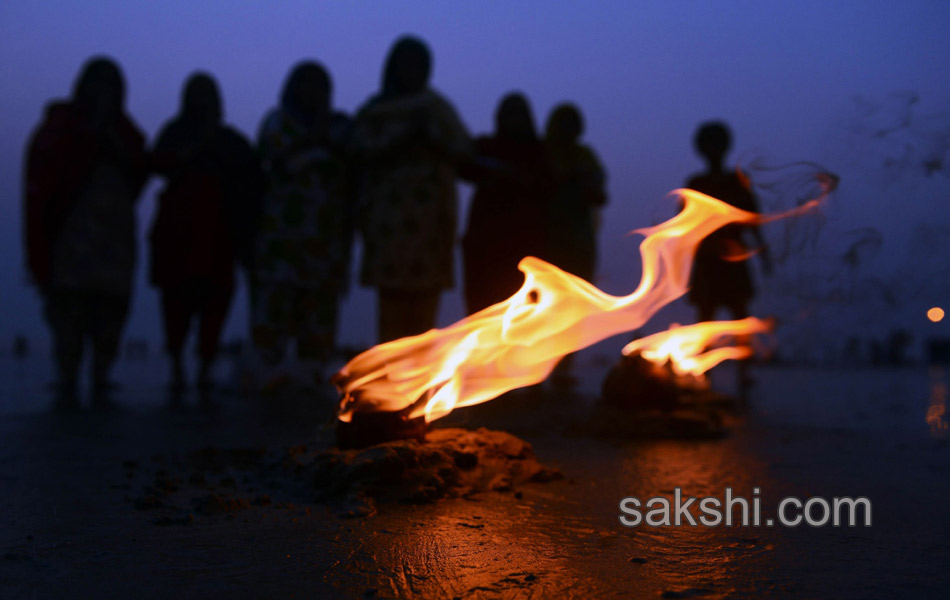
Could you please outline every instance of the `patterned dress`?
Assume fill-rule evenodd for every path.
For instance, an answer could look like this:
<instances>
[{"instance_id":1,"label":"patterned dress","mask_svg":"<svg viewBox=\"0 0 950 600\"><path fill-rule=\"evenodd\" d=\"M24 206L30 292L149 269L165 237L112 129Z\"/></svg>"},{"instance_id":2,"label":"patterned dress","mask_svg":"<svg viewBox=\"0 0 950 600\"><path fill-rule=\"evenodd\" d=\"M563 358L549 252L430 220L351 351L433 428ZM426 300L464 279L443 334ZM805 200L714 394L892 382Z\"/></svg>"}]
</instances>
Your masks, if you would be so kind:
<instances>
[{"instance_id":1,"label":"patterned dress","mask_svg":"<svg viewBox=\"0 0 950 600\"><path fill-rule=\"evenodd\" d=\"M346 289L352 239L352 220L348 195L346 162L342 150L347 124L342 116L335 119L329 142L323 145L302 143L309 133L293 116L283 109L275 109L265 119L258 139L268 181L262 208L261 226L258 235L254 271L254 289L252 301L253 337L258 348L279 357L287 341L296 338L299 357L326 359L333 348L340 295Z\"/></svg>"},{"instance_id":2,"label":"patterned dress","mask_svg":"<svg viewBox=\"0 0 950 600\"><path fill-rule=\"evenodd\" d=\"M365 167L362 195L362 230L364 249L360 281L365 285L379 288L412 292L436 292L454 286L453 261L457 225L456 166L461 158L471 153L469 134L451 104L436 92L428 89L410 95L371 101L361 111L357 121L354 141Z\"/></svg>"}]
</instances>

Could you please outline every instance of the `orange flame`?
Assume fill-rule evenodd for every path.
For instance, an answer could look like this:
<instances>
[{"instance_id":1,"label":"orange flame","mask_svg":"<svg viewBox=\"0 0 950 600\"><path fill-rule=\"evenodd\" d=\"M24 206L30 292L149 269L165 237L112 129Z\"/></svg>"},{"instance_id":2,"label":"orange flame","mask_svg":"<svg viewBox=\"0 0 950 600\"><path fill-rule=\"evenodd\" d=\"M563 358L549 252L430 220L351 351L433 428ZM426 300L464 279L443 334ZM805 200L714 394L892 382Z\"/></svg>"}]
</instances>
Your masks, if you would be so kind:
<instances>
[{"instance_id":1,"label":"orange flame","mask_svg":"<svg viewBox=\"0 0 950 600\"><path fill-rule=\"evenodd\" d=\"M625 356L639 352L642 357L656 364L661 365L669 361L675 374L699 377L724 360L739 360L753 356L752 347L745 344L708 348L724 338L731 337L745 338L753 334L765 333L771 330L771 322L751 317L741 320L704 322L686 326L674 325L668 330L638 339L625 346L622 351Z\"/></svg>"},{"instance_id":2,"label":"orange flame","mask_svg":"<svg viewBox=\"0 0 950 600\"><path fill-rule=\"evenodd\" d=\"M674 190L683 200L683 210L665 223L635 231L646 236L639 247L643 264L641 283L631 295L619 297L607 294L586 281L537 258L528 256L518 264L526 279L522 287L511 298L469 316L448 327L381 344L355 357L334 376L333 382L344 396L337 416L348 423L355 412L406 411L409 418L424 416L427 422L442 417L455 408L481 403L514 389L543 382L563 356L617 334L640 328L660 309L687 292L693 257L700 240L729 223L759 224L804 211L816 205L820 198L781 215L764 216L744 211L691 189ZM713 357L730 354L724 350Z\"/></svg>"}]
</instances>

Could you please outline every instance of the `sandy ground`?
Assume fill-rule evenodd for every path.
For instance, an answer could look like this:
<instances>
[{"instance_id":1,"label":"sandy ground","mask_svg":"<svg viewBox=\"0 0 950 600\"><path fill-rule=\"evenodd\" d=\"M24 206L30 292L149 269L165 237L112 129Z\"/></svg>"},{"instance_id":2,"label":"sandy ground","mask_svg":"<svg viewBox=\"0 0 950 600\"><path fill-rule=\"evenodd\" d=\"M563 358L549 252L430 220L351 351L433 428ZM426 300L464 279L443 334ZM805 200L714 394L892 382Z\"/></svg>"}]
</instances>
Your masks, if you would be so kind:
<instances>
[{"instance_id":1,"label":"sandy ground","mask_svg":"<svg viewBox=\"0 0 950 600\"><path fill-rule=\"evenodd\" d=\"M34 358L22 363L0 356L0 598L758 598L945 598L950 560L950 450L940 432L932 432L925 419L930 404L945 401L945 374L920 368L881 371L757 368L758 384L749 411L726 438L713 441L604 440L562 433L583 416L605 367L593 361L578 365L588 377L571 395L551 390L511 397L450 415L447 425L503 429L531 442L540 461L563 471L566 479L422 505L381 505L374 517L342 518L337 507L309 502L279 489L256 489L267 501L232 510L202 511L180 499L175 512L135 505L170 458L202 447L279 449L298 444L329 445L327 422L334 399L329 389L323 397L250 398L221 392L204 403L192 395L172 404L160 384L165 367L159 360L123 364L116 376L123 385L112 411L55 412L44 383L48 366ZM868 496L874 505L871 528L622 527L618 518L621 498L670 496L677 485L688 495L722 497L727 486L748 497L759 486L765 518L783 496ZM230 482L203 481L204 489L227 497Z\"/></svg>"}]
</instances>

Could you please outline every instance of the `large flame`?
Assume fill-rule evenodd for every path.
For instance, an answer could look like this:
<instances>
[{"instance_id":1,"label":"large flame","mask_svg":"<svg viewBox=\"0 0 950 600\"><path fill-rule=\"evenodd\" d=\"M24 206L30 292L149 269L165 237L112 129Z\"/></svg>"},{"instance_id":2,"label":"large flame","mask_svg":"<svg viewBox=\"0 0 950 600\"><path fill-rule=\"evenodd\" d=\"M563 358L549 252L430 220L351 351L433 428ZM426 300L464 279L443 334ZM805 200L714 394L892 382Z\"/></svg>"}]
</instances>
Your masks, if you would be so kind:
<instances>
[{"instance_id":1,"label":"large flame","mask_svg":"<svg viewBox=\"0 0 950 600\"><path fill-rule=\"evenodd\" d=\"M406 411L409 418L424 416L428 422L446 415L453 409L485 402L511 390L543 382L563 356L612 336L637 329L663 307L687 292L693 257L700 240L729 223L759 224L812 208L820 198L782 215L765 216L739 209L694 190L682 189L673 192L683 199L683 210L668 221L636 232L646 236L639 246L643 265L641 284L631 295L619 297L606 294L588 282L535 257L525 257L518 266L525 275L525 283L511 298L474 314L446 328L381 344L353 358L332 380L343 395L338 417L348 423L355 412ZM703 359L707 362L729 353L725 351ZM762 325L750 322L750 331L758 331Z\"/></svg>"}]
</instances>

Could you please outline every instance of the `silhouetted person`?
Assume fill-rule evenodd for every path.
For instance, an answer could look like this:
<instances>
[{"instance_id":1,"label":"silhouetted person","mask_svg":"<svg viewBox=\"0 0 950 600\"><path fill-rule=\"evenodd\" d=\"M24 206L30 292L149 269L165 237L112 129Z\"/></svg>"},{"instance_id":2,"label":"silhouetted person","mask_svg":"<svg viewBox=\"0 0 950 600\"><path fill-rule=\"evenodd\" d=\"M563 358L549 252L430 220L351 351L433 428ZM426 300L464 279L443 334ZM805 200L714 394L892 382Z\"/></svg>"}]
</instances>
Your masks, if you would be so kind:
<instances>
[{"instance_id":1,"label":"silhouetted person","mask_svg":"<svg viewBox=\"0 0 950 600\"><path fill-rule=\"evenodd\" d=\"M771 264L767 247L757 227L737 225L727 225L705 238L698 247L693 265L691 286L688 297L690 303L697 307L699 322L713 320L717 309L726 308L735 320L748 317L748 302L754 297L755 292L746 258L751 249L744 239L744 233L751 233L766 273L770 272ZM706 194L745 211L758 212L758 204L746 179L737 172L723 170L724 159L731 146L731 134L727 126L720 122L709 122L700 126L694 138L695 148L707 163L707 171L689 179L685 186Z\"/></svg>"},{"instance_id":2,"label":"silhouetted person","mask_svg":"<svg viewBox=\"0 0 950 600\"><path fill-rule=\"evenodd\" d=\"M554 108L547 122L545 144L553 175L554 192L548 205L546 225L547 247L543 258L567 272L593 283L597 261L597 232L599 228L600 212L607 201L605 184L606 174L594 150L579 141L584 129L583 119L578 107L565 102ZM569 374L574 355L567 355L558 365L551 379L557 385L571 385L575 379Z\"/></svg>"},{"instance_id":3,"label":"silhouetted person","mask_svg":"<svg viewBox=\"0 0 950 600\"><path fill-rule=\"evenodd\" d=\"M771 263L767 246L757 226L727 225L706 237L697 248L694 260L688 299L697 309L699 322L712 321L718 308L726 308L734 319L742 319L748 316L748 302L756 295L746 258L753 249L757 250L766 274L771 273ZM726 124L721 122L709 122L701 125L694 136L694 147L707 163L707 172L689 178L686 186L746 211L759 212L758 204L747 179L737 171L725 171L723 167L725 158L731 146L731 133ZM751 382L747 374L747 361L740 361L738 369L739 394L745 394ZM751 233L755 242L754 248L749 246L744 239L744 233Z\"/></svg>"},{"instance_id":4,"label":"silhouetted person","mask_svg":"<svg viewBox=\"0 0 950 600\"><path fill-rule=\"evenodd\" d=\"M308 60L295 66L286 81L279 105L266 116L260 129L258 145L268 180L255 262L252 310L254 343L267 363L273 365L282 360L289 342L295 339L298 358L306 369L318 369L328 360L334 347L340 299L346 289L350 266L353 220L346 151L352 127L349 117L332 110L332 84L325 67ZM313 385L312 373L304 375Z\"/></svg>"},{"instance_id":5,"label":"silhouetted person","mask_svg":"<svg viewBox=\"0 0 950 600\"><path fill-rule=\"evenodd\" d=\"M555 191L548 208L547 228L548 246L545 258L562 269L589 281L593 281L597 259L597 231L599 227L599 213L607 201L605 185L606 175L597 156L590 147L580 142L584 127L583 119L579 110L572 104L560 104L552 112L547 123L545 140L549 158L553 171Z\"/></svg>"},{"instance_id":6,"label":"silhouetted person","mask_svg":"<svg viewBox=\"0 0 950 600\"><path fill-rule=\"evenodd\" d=\"M86 339L92 343L92 379L96 400L110 387L109 377L127 317L136 258L135 223L135 203L147 174L143 134L124 111L125 82L117 64L109 58L97 57L86 62L76 83L72 100L50 104L44 119L30 142L26 164L25 199L26 258L32 279L45 299L45 317L52 330L61 399L75 400L78 372Z\"/></svg>"},{"instance_id":7,"label":"silhouetted person","mask_svg":"<svg viewBox=\"0 0 950 600\"><path fill-rule=\"evenodd\" d=\"M354 146L363 171L362 202L364 210L362 228L364 251L361 269L361 283L378 289L379 307L379 339L385 341L421 333L434 327L441 290L453 287L453 258L457 224L456 167L470 156L471 143L465 127L450 103L428 85L431 68L431 53L423 41L412 37L403 37L395 43L386 61L381 90L362 107L357 118Z\"/></svg>"},{"instance_id":8,"label":"silhouetted person","mask_svg":"<svg viewBox=\"0 0 950 600\"><path fill-rule=\"evenodd\" d=\"M224 124L221 97L216 83L208 74L198 73L190 76L184 87L179 113L162 129L152 152L153 170L168 182L159 199L158 208L151 232L151 283L160 290L166 347L172 361L172 386L180 390L185 381L182 357L183 347L193 319L198 320L199 387L205 388L210 384L209 373L217 354L221 332L229 310L234 288L235 261L250 255L248 219L258 198L261 177L256 155L243 135Z\"/></svg>"},{"instance_id":9,"label":"silhouetted person","mask_svg":"<svg viewBox=\"0 0 950 600\"><path fill-rule=\"evenodd\" d=\"M511 93L503 98L495 113L495 135L478 138L475 142L476 157L461 173L477 186L470 205L467 229L463 242L465 297L467 310L470 314L508 298L520 288L525 278L516 266L524 256L543 256L546 248L546 209L552 193L551 176L544 145L537 135L532 112L526 98L521 93Z\"/></svg>"}]
</instances>

